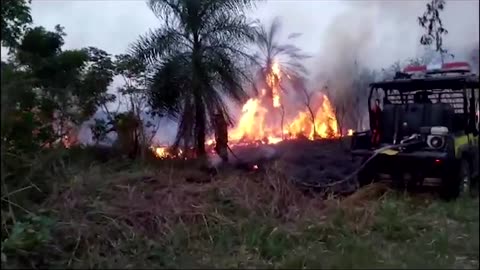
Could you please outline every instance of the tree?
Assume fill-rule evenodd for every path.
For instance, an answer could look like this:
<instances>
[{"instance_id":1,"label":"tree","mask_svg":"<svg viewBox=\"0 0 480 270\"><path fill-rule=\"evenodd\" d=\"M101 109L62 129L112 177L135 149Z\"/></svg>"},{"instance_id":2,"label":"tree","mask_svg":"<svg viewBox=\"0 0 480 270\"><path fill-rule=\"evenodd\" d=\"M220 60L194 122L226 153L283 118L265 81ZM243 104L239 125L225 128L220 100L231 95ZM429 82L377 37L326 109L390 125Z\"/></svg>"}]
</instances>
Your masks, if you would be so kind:
<instances>
[{"instance_id":1,"label":"tree","mask_svg":"<svg viewBox=\"0 0 480 270\"><path fill-rule=\"evenodd\" d=\"M291 43L284 43L280 41L280 36L282 24L279 17L275 17L268 29L263 25L258 27L255 44L257 51L254 55L254 59L258 66L260 76L260 80L267 91L266 96L268 100L266 105L270 108L274 108L273 99L273 87L271 83L266 80L273 74L273 67L274 63L278 64L280 76L284 79L278 82L280 90L284 91L288 86L286 82L297 84L300 80L302 83L307 72L301 61L309 57L307 54L302 53L301 49ZM292 33L288 36L288 40L294 40L302 35L299 33Z\"/></svg>"},{"instance_id":2,"label":"tree","mask_svg":"<svg viewBox=\"0 0 480 270\"><path fill-rule=\"evenodd\" d=\"M4 1L1 7L1 45L9 48L11 52L17 47L21 38L29 26L32 22L32 18L30 14L30 9L29 5L31 2L31 0L11 0L7 1Z\"/></svg>"},{"instance_id":3,"label":"tree","mask_svg":"<svg viewBox=\"0 0 480 270\"><path fill-rule=\"evenodd\" d=\"M317 135L315 121L315 114L312 108L312 97L314 96L315 92L309 90L305 87L301 87L302 93L302 101L303 103L307 109L310 115L310 119L312 123L313 131L313 133L314 139Z\"/></svg>"},{"instance_id":4,"label":"tree","mask_svg":"<svg viewBox=\"0 0 480 270\"><path fill-rule=\"evenodd\" d=\"M418 21L421 27L425 29L426 33L421 37L420 42L422 45L429 46L434 43L436 51L440 54L442 63L443 65L444 59L444 55L448 52L443 46L443 37L441 36L448 34L448 32L443 26L442 21L440 17L440 12L444 10L445 4L445 0L431 0L431 2L426 5L427 9L422 16L418 17Z\"/></svg>"},{"instance_id":5,"label":"tree","mask_svg":"<svg viewBox=\"0 0 480 270\"><path fill-rule=\"evenodd\" d=\"M143 117L151 108L149 107L146 92L148 83L147 74L147 68L143 62L128 54L122 54L116 56L115 66L116 74L120 76L124 81L124 86L117 89L120 96L124 98L127 111L131 113L133 118L138 121L138 125L132 125L132 127L136 127L131 132L133 136L133 144L141 150L142 157L145 157L146 151L157 131L159 126L153 124L150 120ZM152 128L150 136L146 134L146 128ZM151 112L150 116L154 116Z\"/></svg>"},{"instance_id":6,"label":"tree","mask_svg":"<svg viewBox=\"0 0 480 270\"><path fill-rule=\"evenodd\" d=\"M211 125L214 113L218 112L226 119L231 122L224 100L227 96L238 102L243 102L247 97L242 84L247 75L243 65L247 56L246 52L246 41L253 40L254 36L253 28L246 21L243 10L253 5L253 0L211 0L205 1L183 0L150 0L149 5L152 11L165 22L164 26L143 36L133 47L133 54L139 59L144 60L155 68L155 74L151 79L150 96L150 104L154 110L160 113L166 112L180 121L175 144L175 148L182 142L186 148L193 144L197 156L203 158L206 154L205 143L207 128Z\"/></svg>"},{"instance_id":7,"label":"tree","mask_svg":"<svg viewBox=\"0 0 480 270\"><path fill-rule=\"evenodd\" d=\"M132 157L140 153L144 157L149 146L159 127L158 123L154 124L151 120L155 115L151 114L151 109L148 105L147 88L148 80L147 69L143 62L128 54L121 54L115 56L114 66L115 74L123 79L124 84L117 89L116 100L118 104L117 109L113 111L108 109L104 103L102 108L108 119L95 119L94 125L91 125L94 139L97 143L105 139L110 132L117 132L117 139L114 144ZM123 112L119 113L120 106L125 107ZM147 133L147 129L150 129L150 134Z\"/></svg>"},{"instance_id":8,"label":"tree","mask_svg":"<svg viewBox=\"0 0 480 270\"><path fill-rule=\"evenodd\" d=\"M13 60L3 66L7 74L2 82L6 87L5 94L2 86L2 105L7 105L5 118L18 119L9 126L3 126L2 133L4 140L27 152L26 147L21 147L25 142L18 135L18 127L25 132L24 136L32 136L36 139L27 139L35 145L30 145L34 150L45 145L49 145L60 139L76 137L74 133L75 127L91 117L100 105L112 100L112 96L106 95L107 87L111 83L113 74L110 57L106 52L92 47L79 50L62 50L64 32L62 27L57 26L54 32L47 31L42 27L36 27L28 31L24 36L15 53ZM21 89L15 89L17 85L21 85Z\"/></svg>"},{"instance_id":9,"label":"tree","mask_svg":"<svg viewBox=\"0 0 480 270\"><path fill-rule=\"evenodd\" d=\"M16 152L29 152L36 151L40 145L52 135L52 130L38 117L35 109L38 105L38 100L33 89L34 82L29 72L16 68L15 64L2 62L1 71L1 92L2 104L1 108L2 112L1 130L2 142L2 154L6 151L13 153Z\"/></svg>"}]
</instances>

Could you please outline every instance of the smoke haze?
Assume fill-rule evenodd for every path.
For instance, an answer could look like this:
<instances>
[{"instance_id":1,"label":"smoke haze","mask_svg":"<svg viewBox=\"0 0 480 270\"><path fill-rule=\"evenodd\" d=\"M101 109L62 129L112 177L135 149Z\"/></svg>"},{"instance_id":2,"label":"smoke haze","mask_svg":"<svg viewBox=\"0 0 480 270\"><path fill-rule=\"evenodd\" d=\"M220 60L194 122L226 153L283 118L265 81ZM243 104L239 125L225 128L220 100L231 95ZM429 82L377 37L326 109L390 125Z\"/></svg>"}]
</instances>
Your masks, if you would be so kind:
<instances>
[{"instance_id":1,"label":"smoke haze","mask_svg":"<svg viewBox=\"0 0 480 270\"><path fill-rule=\"evenodd\" d=\"M369 89L360 89L354 87L355 81L362 80L362 76L372 76L364 70L377 70L376 80L380 78L378 72L383 68L387 68L399 60L403 65L407 59L419 57L425 54L426 48L420 45L420 38L424 31L419 25L417 17L421 16L426 9L426 3L431 1L390 1L347 1L348 6L330 21L320 40L320 49L310 65L313 75L310 81L310 87L321 89L324 84L328 85L328 94L334 103L338 106L342 103L352 103L356 95L365 95ZM455 55L455 61L469 61L476 71L478 68L479 34L479 1L447 1L444 11L439 14L444 26L449 32L444 38L444 48ZM362 104L365 108L361 113L365 117L367 113L366 108L366 100L362 100ZM439 56L435 53L436 58L431 62L439 62ZM359 113L350 110L350 114ZM356 91L365 91L360 94ZM362 84L367 88L368 84Z\"/></svg>"},{"instance_id":2,"label":"smoke haze","mask_svg":"<svg viewBox=\"0 0 480 270\"><path fill-rule=\"evenodd\" d=\"M281 17L283 26L282 33L288 34L294 32L303 33L295 44L314 57L305 62L310 74L309 88L321 89L326 79L338 95L346 93L356 74L365 68L376 70L388 67L396 61L421 56L424 51L419 41L423 31L417 23L417 17L423 14L427 0L369 0L362 1L304 0L273 0L259 3L258 8L250 14L252 18L257 18L268 25L275 16ZM68 49L90 46L96 46L112 54L124 53L130 43L137 39L138 35L143 34L150 28L158 28L161 24L143 1L76 1L42 0L32 2L32 14L35 25L41 25L51 30L57 24L64 26L66 31L65 46ZM444 44L455 56L455 60L470 60L478 68L479 34L479 0L448 0L445 9L440 15L448 32L444 39ZM157 137L168 140L175 134L175 125L169 122L163 124ZM117 88L121 82L116 79L111 87L111 91ZM2 60L6 51L2 49ZM355 70L355 60L358 64Z\"/></svg>"}]
</instances>

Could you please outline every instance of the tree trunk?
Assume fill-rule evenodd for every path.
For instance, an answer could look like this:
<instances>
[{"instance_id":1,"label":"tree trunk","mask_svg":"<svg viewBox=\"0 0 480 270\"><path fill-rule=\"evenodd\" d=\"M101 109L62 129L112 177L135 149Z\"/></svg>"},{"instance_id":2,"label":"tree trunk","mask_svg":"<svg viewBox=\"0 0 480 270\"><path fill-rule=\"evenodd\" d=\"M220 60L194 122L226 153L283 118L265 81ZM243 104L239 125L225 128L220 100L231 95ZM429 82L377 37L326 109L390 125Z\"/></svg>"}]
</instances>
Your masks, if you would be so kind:
<instances>
[{"instance_id":1,"label":"tree trunk","mask_svg":"<svg viewBox=\"0 0 480 270\"><path fill-rule=\"evenodd\" d=\"M206 158L205 139L206 141L206 128L205 109L201 95L202 87L200 79L201 61L200 47L201 47L198 34L194 34L194 42L192 54L193 59L192 64L193 64L192 73L192 83L195 107L195 149L197 157L202 161Z\"/></svg>"},{"instance_id":2,"label":"tree trunk","mask_svg":"<svg viewBox=\"0 0 480 270\"><path fill-rule=\"evenodd\" d=\"M264 104L269 111L273 109L274 108L273 103L273 86L270 85L268 81L268 76L271 74L272 70L272 64L270 60L268 60L267 63L266 70L266 74L263 74L264 78L261 79L265 82L266 95L263 98L263 102L266 102L266 104Z\"/></svg>"},{"instance_id":3,"label":"tree trunk","mask_svg":"<svg viewBox=\"0 0 480 270\"><path fill-rule=\"evenodd\" d=\"M313 138L314 140L317 136L318 135L316 131L315 120L315 116L312 109L311 110L310 105L307 105L307 107L309 111L311 118L313 129Z\"/></svg>"},{"instance_id":4,"label":"tree trunk","mask_svg":"<svg viewBox=\"0 0 480 270\"><path fill-rule=\"evenodd\" d=\"M205 130L206 132L205 124L206 126L205 119L205 111L202 102L201 98L200 98L196 96L195 99L195 115L195 127L196 151L197 157L201 159L205 157L206 155L205 143L206 137Z\"/></svg>"}]
</instances>

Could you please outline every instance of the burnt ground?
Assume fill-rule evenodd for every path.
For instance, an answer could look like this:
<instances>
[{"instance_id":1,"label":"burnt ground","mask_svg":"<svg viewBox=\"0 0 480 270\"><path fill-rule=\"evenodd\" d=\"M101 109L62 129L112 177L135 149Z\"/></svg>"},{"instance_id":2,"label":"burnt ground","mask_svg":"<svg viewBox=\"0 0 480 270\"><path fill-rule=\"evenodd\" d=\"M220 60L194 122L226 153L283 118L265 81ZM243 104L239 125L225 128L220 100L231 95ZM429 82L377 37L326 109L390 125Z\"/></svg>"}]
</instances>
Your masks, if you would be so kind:
<instances>
[{"instance_id":1,"label":"burnt ground","mask_svg":"<svg viewBox=\"0 0 480 270\"><path fill-rule=\"evenodd\" d=\"M260 168L273 161L279 161L285 174L292 180L300 184L306 184L309 186L327 186L335 182L341 181L354 172L358 168L360 164L352 160L349 149L350 143L348 138L340 140L319 140L315 141L301 140L284 141L275 145L265 145L254 147L237 147L232 149L235 154L230 157L231 162L246 167L252 167L256 165ZM354 176L352 179L333 186L330 191L337 193L351 193L358 187Z\"/></svg>"}]
</instances>

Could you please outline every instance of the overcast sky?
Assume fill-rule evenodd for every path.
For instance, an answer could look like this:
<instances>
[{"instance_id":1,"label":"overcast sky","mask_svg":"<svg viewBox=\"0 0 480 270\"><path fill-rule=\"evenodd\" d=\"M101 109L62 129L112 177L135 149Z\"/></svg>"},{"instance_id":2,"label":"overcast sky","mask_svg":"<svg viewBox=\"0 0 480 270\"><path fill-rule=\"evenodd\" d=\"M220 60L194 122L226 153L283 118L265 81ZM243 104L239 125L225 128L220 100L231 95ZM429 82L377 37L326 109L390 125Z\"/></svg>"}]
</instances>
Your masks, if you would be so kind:
<instances>
[{"instance_id":1,"label":"overcast sky","mask_svg":"<svg viewBox=\"0 0 480 270\"><path fill-rule=\"evenodd\" d=\"M360 31L368 35L368 45L365 49L374 59L372 65L383 65L395 58L405 58L417 53L420 30L415 19L424 11L426 1L421 0L369 1L297 0L271 0L259 4L255 10L248 15L267 23L275 16L282 16L285 35L291 32L303 32L297 44L309 53L319 56L332 39L336 39L337 26L343 24L347 30L343 30L343 35L354 35ZM32 0L32 12L34 23L52 29L57 24L64 26L67 33L66 48L77 48L87 46L96 46L114 54L123 53L131 42L135 41L139 35L161 24L148 8L144 0L118 0L114 1L98 0ZM450 32L446 39L446 45L457 47L462 43L478 42L478 33L479 29L478 18L479 13L478 0L449 0L442 16L446 27ZM366 42L357 40L354 42Z\"/></svg>"},{"instance_id":2,"label":"overcast sky","mask_svg":"<svg viewBox=\"0 0 480 270\"><path fill-rule=\"evenodd\" d=\"M343 1L323 0L271 0L257 4L257 8L248 15L253 19L258 19L267 24L276 16L282 17L283 28L285 36L292 32L300 32L304 34L298 39L297 45L314 56L306 63L313 75L333 65L341 66L349 63L354 58L370 68L379 68L388 66L397 60L401 60L418 55L422 51L418 41L422 31L418 25L416 18L424 12L426 1L422 0ZM35 25L41 25L51 30L57 24L64 26L67 34L65 48L79 48L87 46L93 46L103 49L112 54L124 53L130 44L151 28L155 28L162 25L148 8L144 0L32 0L32 14ZM463 60L468 52L478 47L479 33L479 0L447 0L446 9L441 15L449 32L444 42L447 48L454 52L457 60Z\"/></svg>"},{"instance_id":3,"label":"overcast sky","mask_svg":"<svg viewBox=\"0 0 480 270\"><path fill-rule=\"evenodd\" d=\"M417 17L425 11L426 0L352 0L348 1L320 0L271 0L258 3L257 8L248 14L253 19L259 19L267 25L276 16L281 16L285 38L289 33L296 32L304 33L295 44L313 56L306 64L313 76L331 65L343 65L355 58L364 65L376 69L388 66L397 60L403 60L418 55L422 49L418 42L422 31L417 22ZM112 54L124 53L132 42L152 28L160 27L161 23L148 8L144 0L32 0L32 14L35 25L41 25L51 30L57 24L64 26L67 34L65 48L79 48L87 46L93 46L103 49ZM446 10L440 14L449 33L443 42L456 56L456 60L463 60L466 53L471 51L474 46L478 49L479 31L479 0L447 0Z\"/></svg>"},{"instance_id":4,"label":"overcast sky","mask_svg":"<svg viewBox=\"0 0 480 270\"><path fill-rule=\"evenodd\" d=\"M125 52L129 43L135 41L139 35L145 33L148 29L157 27L161 24L148 8L144 0L118 0L114 1L100 0L32 0L32 13L35 24L42 25L48 28L52 28L57 24L64 26L67 33L66 46L70 48L75 48L90 45L105 49L113 54ZM258 4L256 9L251 12L250 16L268 22L275 16L282 16L285 32L300 31L306 34L299 41L306 50L314 51L318 50L319 38L330 20L345 8L345 4L335 1L327 1L275 0Z\"/></svg>"}]
</instances>

